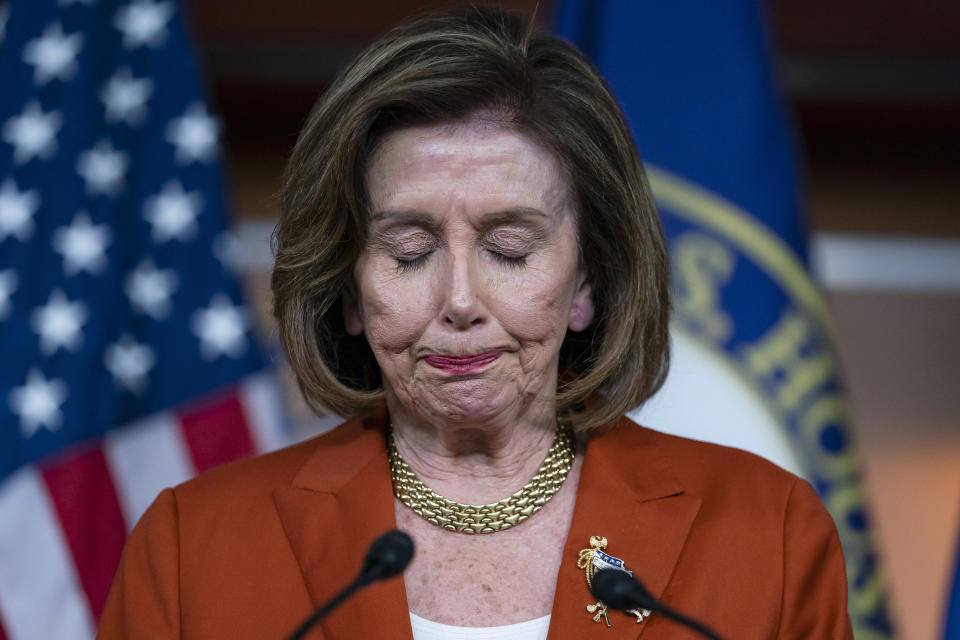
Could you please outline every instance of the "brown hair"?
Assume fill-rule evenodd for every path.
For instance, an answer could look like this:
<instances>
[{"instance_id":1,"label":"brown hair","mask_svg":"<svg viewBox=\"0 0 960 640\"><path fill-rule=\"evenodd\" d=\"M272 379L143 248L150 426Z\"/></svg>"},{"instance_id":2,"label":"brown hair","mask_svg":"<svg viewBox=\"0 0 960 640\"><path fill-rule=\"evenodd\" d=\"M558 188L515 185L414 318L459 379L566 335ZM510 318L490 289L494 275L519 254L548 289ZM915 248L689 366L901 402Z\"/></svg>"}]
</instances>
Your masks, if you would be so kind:
<instances>
[{"instance_id":1,"label":"brown hair","mask_svg":"<svg viewBox=\"0 0 960 640\"><path fill-rule=\"evenodd\" d=\"M663 383L669 362L669 302L668 263L660 224L630 132L610 91L588 61L569 43L535 30L530 17L473 7L454 14L429 16L395 29L370 46L342 72L311 112L287 166L281 198L282 215L274 234L276 257L272 286L280 339L306 400L315 409L323 405L347 417L361 413L383 400L380 370L363 336L349 336L343 325L343 295L353 295L353 268L366 240L366 164L375 146L387 133L406 126L457 122L481 111L503 114L504 123L555 153L569 177L577 220L580 254L592 288L596 313L594 323L582 333L568 332L561 349L561 368L576 375L563 376L558 387L557 409L582 429L600 426L646 401Z\"/></svg>"}]
</instances>

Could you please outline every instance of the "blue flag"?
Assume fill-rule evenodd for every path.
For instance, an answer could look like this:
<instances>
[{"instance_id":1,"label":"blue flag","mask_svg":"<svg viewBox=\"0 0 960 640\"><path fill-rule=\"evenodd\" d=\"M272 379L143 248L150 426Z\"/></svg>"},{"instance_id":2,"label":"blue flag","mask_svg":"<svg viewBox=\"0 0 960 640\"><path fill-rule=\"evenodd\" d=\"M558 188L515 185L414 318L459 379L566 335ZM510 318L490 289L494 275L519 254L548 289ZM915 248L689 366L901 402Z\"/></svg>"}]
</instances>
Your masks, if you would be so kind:
<instances>
[{"instance_id":1,"label":"blue flag","mask_svg":"<svg viewBox=\"0 0 960 640\"><path fill-rule=\"evenodd\" d=\"M752 450L807 478L815 486L838 526L846 557L852 621L857 638L889 638L893 633L886 612L885 591L872 548L860 468L855 455L827 304L808 274L801 191L791 134L776 86L760 6L754 0L729 0L721 2L629 0L565 1L559 6L558 32L580 46L606 78L627 115L662 217L671 256L675 291L673 337L675 359L664 389L639 412L639 420L663 430Z\"/></svg>"},{"instance_id":2,"label":"blue flag","mask_svg":"<svg viewBox=\"0 0 960 640\"><path fill-rule=\"evenodd\" d=\"M957 560L951 592L947 607L947 614L944 640L960 640L960 545L958 545Z\"/></svg>"},{"instance_id":3,"label":"blue flag","mask_svg":"<svg viewBox=\"0 0 960 640\"><path fill-rule=\"evenodd\" d=\"M190 48L171 2L72 2L29 0L13 3L0 60L4 89L0 96L0 263L4 367L0 368L0 389L13 390L0 408L0 478L63 447L101 434L112 427L175 406L264 366L251 340L237 284L218 259L218 239L226 227L216 119L208 112Z\"/></svg>"},{"instance_id":4,"label":"blue flag","mask_svg":"<svg viewBox=\"0 0 960 640\"><path fill-rule=\"evenodd\" d=\"M208 108L187 37L174 0L15 0L0 5L0 462L0 638L92 638L127 533L158 491L210 466L281 444L271 430L269 390L250 376L266 364L252 337L252 318L241 302L239 284L223 263L230 246L219 155L219 124Z\"/></svg>"}]
</instances>

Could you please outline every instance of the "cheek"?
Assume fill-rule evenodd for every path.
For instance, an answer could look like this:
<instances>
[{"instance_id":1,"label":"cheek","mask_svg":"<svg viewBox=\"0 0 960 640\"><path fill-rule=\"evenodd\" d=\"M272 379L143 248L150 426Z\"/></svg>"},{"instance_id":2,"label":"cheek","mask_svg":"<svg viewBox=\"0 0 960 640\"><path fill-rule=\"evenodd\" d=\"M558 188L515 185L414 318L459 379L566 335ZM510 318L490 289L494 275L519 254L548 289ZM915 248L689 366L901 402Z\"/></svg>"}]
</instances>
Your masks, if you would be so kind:
<instances>
[{"instance_id":1,"label":"cheek","mask_svg":"<svg viewBox=\"0 0 960 640\"><path fill-rule=\"evenodd\" d=\"M500 297L501 319L508 331L521 341L550 343L562 341L566 331L572 294L572 288L564 278L556 279L557 274L537 273L502 289L507 294Z\"/></svg>"},{"instance_id":2,"label":"cheek","mask_svg":"<svg viewBox=\"0 0 960 640\"><path fill-rule=\"evenodd\" d=\"M429 287L418 285L409 278L389 277L380 279L372 279L361 284L363 295L362 312L366 338L375 352L401 352L415 342L432 319L432 298Z\"/></svg>"}]
</instances>

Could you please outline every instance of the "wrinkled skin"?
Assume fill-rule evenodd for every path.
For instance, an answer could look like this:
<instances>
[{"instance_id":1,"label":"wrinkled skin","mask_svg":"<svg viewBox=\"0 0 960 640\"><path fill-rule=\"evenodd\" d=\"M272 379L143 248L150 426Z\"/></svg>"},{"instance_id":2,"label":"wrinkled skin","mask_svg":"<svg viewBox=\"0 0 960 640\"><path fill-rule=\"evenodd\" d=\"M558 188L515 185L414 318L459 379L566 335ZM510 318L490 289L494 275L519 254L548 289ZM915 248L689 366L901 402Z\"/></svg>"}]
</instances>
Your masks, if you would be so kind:
<instances>
[{"instance_id":1,"label":"wrinkled skin","mask_svg":"<svg viewBox=\"0 0 960 640\"><path fill-rule=\"evenodd\" d=\"M346 326L352 334L364 333L382 370L388 407L401 451L420 474L444 476L448 461L458 460L449 473L510 476L528 470L531 453L547 449L555 427L555 397L559 352L566 330L583 331L594 317L590 289L578 257L576 221L565 176L553 155L522 135L477 116L463 124L406 128L388 135L371 157L366 176L371 209L368 242L354 270L357 295L345 304ZM489 353L496 359L473 370L439 368L431 363L431 355L460 356Z\"/></svg>"}]
</instances>

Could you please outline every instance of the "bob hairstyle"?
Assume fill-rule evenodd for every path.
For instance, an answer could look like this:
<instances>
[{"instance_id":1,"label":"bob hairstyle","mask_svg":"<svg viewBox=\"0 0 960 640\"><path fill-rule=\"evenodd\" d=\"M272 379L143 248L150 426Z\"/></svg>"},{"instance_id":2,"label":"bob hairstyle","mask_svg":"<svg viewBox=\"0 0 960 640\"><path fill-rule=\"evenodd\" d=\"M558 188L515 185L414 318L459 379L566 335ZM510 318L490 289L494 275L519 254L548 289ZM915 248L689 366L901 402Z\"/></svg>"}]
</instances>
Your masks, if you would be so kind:
<instances>
[{"instance_id":1,"label":"bob hairstyle","mask_svg":"<svg viewBox=\"0 0 960 640\"><path fill-rule=\"evenodd\" d=\"M644 402L661 386L669 366L669 304L668 263L660 223L632 137L614 98L594 68L573 45L534 29L532 16L476 8L426 17L391 31L368 48L342 72L312 110L287 165L281 196L281 218L274 233L275 265L272 275L273 305L281 342L307 402L316 411L325 406L348 418L367 411L384 399L380 369L364 336L350 336L344 328L343 301L356 295L353 269L366 241L368 208L365 172L371 154L386 134L410 126L459 123L479 113L496 115L502 126L526 136L557 156L567 177L576 216L580 258L592 288L596 319L583 333L568 332L561 347L557 412L581 431L603 425Z\"/></svg>"}]
</instances>

